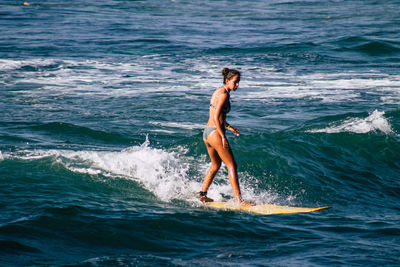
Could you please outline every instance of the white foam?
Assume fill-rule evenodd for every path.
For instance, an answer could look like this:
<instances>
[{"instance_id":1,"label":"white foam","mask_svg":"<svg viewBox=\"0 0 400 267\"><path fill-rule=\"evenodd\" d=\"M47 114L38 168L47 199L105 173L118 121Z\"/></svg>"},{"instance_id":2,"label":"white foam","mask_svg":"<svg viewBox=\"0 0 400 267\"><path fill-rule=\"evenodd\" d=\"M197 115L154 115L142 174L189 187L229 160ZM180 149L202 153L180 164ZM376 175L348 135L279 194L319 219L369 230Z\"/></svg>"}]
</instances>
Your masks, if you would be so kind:
<instances>
[{"instance_id":1,"label":"white foam","mask_svg":"<svg viewBox=\"0 0 400 267\"><path fill-rule=\"evenodd\" d=\"M1 82L6 86L21 82L39 85L40 90L15 91L16 94L26 94L35 98L73 94L73 95L126 96L133 96L145 93L164 92L190 92L194 90L203 94L209 94L221 84L221 70L226 64L226 58L221 56L190 58L177 62L171 62L168 57L157 55L151 55L137 58L129 62L111 62L91 60L31 59L20 60L16 59L0 59L0 74L13 79L4 78ZM270 66L261 66L249 59L245 63L237 67L243 74L239 93L235 95L235 99L244 101L248 100L268 103L273 102L279 102L285 99L304 99L318 100L322 102L363 101L362 93L376 94L381 101L393 103L393 98L397 99L400 85L400 75L391 75L372 70L368 72L359 73L353 72L304 74L279 71ZM24 66L36 67L38 71L29 71L23 72L19 69Z\"/></svg>"},{"instance_id":2,"label":"white foam","mask_svg":"<svg viewBox=\"0 0 400 267\"><path fill-rule=\"evenodd\" d=\"M366 118L353 118L343 121L338 125L333 125L323 129L310 130L309 132L316 133L322 133L320 132L329 133L351 132L358 133L364 133L380 131L386 134L392 133L392 129L390 124L384 116L385 112L381 111L375 110Z\"/></svg>"},{"instance_id":3,"label":"white foam","mask_svg":"<svg viewBox=\"0 0 400 267\"><path fill-rule=\"evenodd\" d=\"M167 130L161 129L152 129L149 131L157 133L169 134L171 135L177 133L174 131Z\"/></svg>"},{"instance_id":4,"label":"white foam","mask_svg":"<svg viewBox=\"0 0 400 267\"><path fill-rule=\"evenodd\" d=\"M378 95L383 94L386 96L398 96L398 89L400 86L400 75L389 75L382 73L372 71L368 73L337 73L333 74L327 73L320 73L299 75L295 73L281 73L267 70L263 73L256 69L251 73L252 77L248 80L243 78L242 86L248 87L234 98L245 100L257 100L268 103L274 102L278 102L282 99L315 99L326 103L346 101L363 101L361 93L376 94ZM380 99L384 101L385 97Z\"/></svg>"},{"instance_id":5,"label":"white foam","mask_svg":"<svg viewBox=\"0 0 400 267\"><path fill-rule=\"evenodd\" d=\"M148 140L140 146L136 146L125 149L121 151L97 151L45 150L23 151L11 156L22 159L29 160L35 160L50 157L73 172L84 173L92 175L101 175L111 178L122 178L134 180L146 189L156 195L160 200L169 202L173 199L184 200L196 205L200 203L197 198L197 192L201 190L202 182L205 174L211 163L206 162L206 157L194 158L185 155L187 151L182 146L168 151L156 148L151 148ZM221 200L226 196L233 196L233 192L225 171L224 172L222 167L210 189L208 195L216 200ZM242 194L245 199L260 202L271 202L276 196L267 192L255 194L253 186L247 180L251 180L246 173L240 173ZM193 178L189 173L196 173Z\"/></svg>"},{"instance_id":6,"label":"white foam","mask_svg":"<svg viewBox=\"0 0 400 267\"><path fill-rule=\"evenodd\" d=\"M4 160L4 158L1 151L0 152L0 161L3 160Z\"/></svg>"},{"instance_id":7,"label":"white foam","mask_svg":"<svg viewBox=\"0 0 400 267\"><path fill-rule=\"evenodd\" d=\"M172 74L173 64L162 62L163 68L159 69L154 68L154 66L159 66L161 62L154 64L153 60L149 59L126 63L103 62L92 60L77 61L73 60L37 59L18 60L4 59L0 59L0 70L6 75L14 72L15 74L12 80L7 80L8 85L15 84L19 82L36 84L41 87L42 91L24 91L20 90L15 92L34 95L47 94L73 93L75 95L95 94L108 95L135 95L136 93L166 91L185 91L188 87L168 85L161 88L157 86L146 87L146 86L132 88L134 84L158 83L162 80L166 80L177 75ZM29 66L39 69L34 72L30 71L22 72L18 69L24 66Z\"/></svg>"},{"instance_id":8,"label":"white foam","mask_svg":"<svg viewBox=\"0 0 400 267\"><path fill-rule=\"evenodd\" d=\"M20 60L6 59L0 59L0 71L6 71L18 69L25 66L33 66L37 67L46 66L52 65L56 63L56 60L52 59L46 59L39 58L35 59Z\"/></svg>"},{"instance_id":9,"label":"white foam","mask_svg":"<svg viewBox=\"0 0 400 267\"><path fill-rule=\"evenodd\" d=\"M161 126L164 127L177 128L189 130L200 129L204 128L204 125L206 124L202 124L187 122L164 122L150 121L149 123L153 125Z\"/></svg>"}]
</instances>

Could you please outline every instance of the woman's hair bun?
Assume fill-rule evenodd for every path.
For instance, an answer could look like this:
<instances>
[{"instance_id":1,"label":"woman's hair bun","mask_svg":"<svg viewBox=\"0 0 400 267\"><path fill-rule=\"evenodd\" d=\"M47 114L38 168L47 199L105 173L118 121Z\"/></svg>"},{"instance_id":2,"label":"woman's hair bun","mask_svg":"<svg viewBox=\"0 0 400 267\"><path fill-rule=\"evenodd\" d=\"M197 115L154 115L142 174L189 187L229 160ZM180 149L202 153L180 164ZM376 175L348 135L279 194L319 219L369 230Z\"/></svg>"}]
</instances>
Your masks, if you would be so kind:
<instances>
[{"instance_id":1,"label":"woman's hair bun","mask_svg":"<svg viewBox=\"0 0 400 267\"><path fill-rule=\"evenodd\" d=\"M225 68L222 70L223 80L224 85L226 82L226 80L230 80L233 76L238 75L240 80L240 72L238 70L234 69Z\"/></svg>"},{"instance_id":2,"label":"woman's hair bun","mask_svg":"<svg viewBox=\"0 0 400 267\"><path fill-rule=\"evenodd\" d=\"M222 70L222 74L225 78L226 77L230 70L228 69L230 68L225 68Z\"/></svg>"}]
</instances>

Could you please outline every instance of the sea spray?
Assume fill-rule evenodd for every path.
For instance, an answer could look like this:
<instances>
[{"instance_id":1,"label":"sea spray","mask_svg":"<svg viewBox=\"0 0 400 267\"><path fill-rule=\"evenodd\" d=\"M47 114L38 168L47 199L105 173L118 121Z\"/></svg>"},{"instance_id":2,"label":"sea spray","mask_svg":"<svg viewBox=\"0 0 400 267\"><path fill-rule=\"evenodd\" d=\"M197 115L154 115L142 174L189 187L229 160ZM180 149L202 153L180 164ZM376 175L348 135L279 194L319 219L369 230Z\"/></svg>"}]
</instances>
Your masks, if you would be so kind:
<instances>
[{"instance_id":1,"label":"sea spray","mask_svg":"<svg viewBox=\"0 0 400 267\"><path fill-rule=\"evenodd\" d=\"M331 123L331 126L323 129L317 129L308 131L314 133L331 133L350 132L364 134L364 133L380 131L386 134L393 133L392 128L388 120L384 116L385 112L381 111L375 110L366 118L354 118L348 119L339 123Z\"/></svg>"}]
</instances>

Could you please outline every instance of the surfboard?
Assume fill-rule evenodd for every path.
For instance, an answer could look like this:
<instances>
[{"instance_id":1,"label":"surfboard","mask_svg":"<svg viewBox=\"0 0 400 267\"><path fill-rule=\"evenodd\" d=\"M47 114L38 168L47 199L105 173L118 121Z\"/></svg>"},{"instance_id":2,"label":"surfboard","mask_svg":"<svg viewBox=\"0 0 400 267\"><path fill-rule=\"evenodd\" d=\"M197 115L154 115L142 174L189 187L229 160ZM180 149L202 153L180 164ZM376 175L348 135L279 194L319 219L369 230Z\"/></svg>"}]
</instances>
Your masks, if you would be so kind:
<instances>
[{"instance_id":1,"label":"surfboard","mask_svg":"<svg viewBox=\"0 0 400 267\"><path fill-rule=\"evenodd\" d=\"M320 207L315 208L301 207L297 207L283 206L272 204L261 204L254 206L245 207L235 202L229 201L230 202L220 201L215 201L213 202L204 202L204 204L210 207L217 209L235 211L240 211L252 213L257 214L267 215L276 214L283 214L304 213L313 212L331 208L330 206Z\"/></svg>"}]
</instances>

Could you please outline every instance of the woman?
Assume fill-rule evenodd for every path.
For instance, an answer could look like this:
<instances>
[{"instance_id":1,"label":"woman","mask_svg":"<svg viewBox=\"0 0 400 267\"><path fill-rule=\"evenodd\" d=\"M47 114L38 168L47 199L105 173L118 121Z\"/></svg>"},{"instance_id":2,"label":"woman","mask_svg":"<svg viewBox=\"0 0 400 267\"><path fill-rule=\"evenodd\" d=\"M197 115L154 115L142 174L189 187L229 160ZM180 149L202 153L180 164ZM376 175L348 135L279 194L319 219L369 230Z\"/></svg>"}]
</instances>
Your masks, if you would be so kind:
<instances>
[{"instance_id":1,"label":"woman","mask_svg":"<svg viewBox=\"0 0 400 267\"><path fill-rule=\"evenodd\" d=\"M234 69L223 68L222 72L224 85L215 91L211 97L209 115L209 119L203 134L203 140L207 148L208 153L211 159L212 165L205 177L202 187L202 191L199 192L199 199L203 202L209 202L213 201L212 199L207 197L207 191L221 165L221 160L224 162L228 170L229 178L235 197L236 201L243 205L254 205L250 203L242 200L239 184L237 170L237 165L225 134L225 128L233 132L237 136L241 135L237 129L231 126L226 121L226 116L230 109L230 92L237 90L240 80L240 72Z\"/></svg>"}]
</instances>

